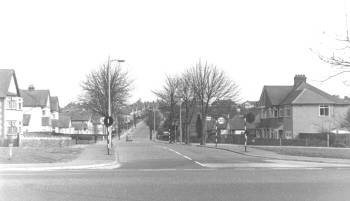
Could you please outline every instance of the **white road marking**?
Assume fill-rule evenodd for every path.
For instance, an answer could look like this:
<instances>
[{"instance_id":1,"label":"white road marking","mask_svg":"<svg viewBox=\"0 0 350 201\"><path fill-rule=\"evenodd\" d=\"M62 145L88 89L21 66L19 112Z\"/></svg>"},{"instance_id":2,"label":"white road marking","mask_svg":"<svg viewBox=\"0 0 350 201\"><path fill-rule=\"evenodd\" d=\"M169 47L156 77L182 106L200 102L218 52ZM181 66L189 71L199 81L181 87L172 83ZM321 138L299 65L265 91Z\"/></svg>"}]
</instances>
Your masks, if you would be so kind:
<instances>
[{"instance_id":1,"label":"white road marking","mask_svg":"<svg viewBox=\"0 0 350 201\"><path fill-rule=\"evenodd\" d=\"M196 161L194 162L204 167L208 167L206 165L199 163L201 162Z\"/></svg>"}]
</instances>

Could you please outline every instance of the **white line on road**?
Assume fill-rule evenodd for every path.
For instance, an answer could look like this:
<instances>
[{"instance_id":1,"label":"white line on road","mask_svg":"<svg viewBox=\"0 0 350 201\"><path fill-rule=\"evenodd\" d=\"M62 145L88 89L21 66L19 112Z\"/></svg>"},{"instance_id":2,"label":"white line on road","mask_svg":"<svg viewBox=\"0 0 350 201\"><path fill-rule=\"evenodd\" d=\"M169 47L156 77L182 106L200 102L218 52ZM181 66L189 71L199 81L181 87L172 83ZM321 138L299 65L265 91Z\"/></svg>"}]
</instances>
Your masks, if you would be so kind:
<instances>
[{"instance_id":1,"label":"white line on road","mask_svg":"<svg viewBox=\"0 0 350 201\"><path fill-rule=\"evenodd\" d=\"M206 166L196 161L194 162L204 167L206 167Z\"/></svg>"}]
</instances>

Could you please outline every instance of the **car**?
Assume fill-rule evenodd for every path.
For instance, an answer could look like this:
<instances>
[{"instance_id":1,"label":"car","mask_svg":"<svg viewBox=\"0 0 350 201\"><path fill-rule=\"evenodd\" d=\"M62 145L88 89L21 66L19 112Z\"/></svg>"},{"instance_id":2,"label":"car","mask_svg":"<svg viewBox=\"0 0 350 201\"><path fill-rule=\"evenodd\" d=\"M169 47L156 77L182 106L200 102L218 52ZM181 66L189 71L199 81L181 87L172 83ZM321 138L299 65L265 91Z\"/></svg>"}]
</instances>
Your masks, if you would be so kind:
<instances>
[{"instance_id":1,"label":"car","mask_svg":"<svg viewBox=\"0 0 350 201\"><path fill-rule=\"evenodd\" d=\"M127 134L126 137L126 141L133 141L132 136L131 134Z\"/></svg>"}]
</instances>

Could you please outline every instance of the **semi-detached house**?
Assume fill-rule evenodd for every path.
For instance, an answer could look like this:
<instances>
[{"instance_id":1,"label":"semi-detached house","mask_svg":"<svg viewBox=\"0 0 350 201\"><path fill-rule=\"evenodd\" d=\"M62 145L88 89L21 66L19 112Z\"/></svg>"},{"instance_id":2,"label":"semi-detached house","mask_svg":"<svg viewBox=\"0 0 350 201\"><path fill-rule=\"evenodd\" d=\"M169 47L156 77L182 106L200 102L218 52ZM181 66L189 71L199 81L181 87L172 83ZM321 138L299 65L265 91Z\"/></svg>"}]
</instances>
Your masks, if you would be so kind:
<instances>
[{"instance_id":1,"label":"semi-detached house","mask_svg":"<svg viewBox=\"0 0 350 201\"><path fill-rule=\"evenodd\" d=\"M349 103L348 103L317 88L307 83L305 75L296 75L294 78L294 85L290 86L264 86L260 98L259 103L261 119L258 128L259 128L258 137L266 138L285 139L295 139L300 138L300 134L307 133L315 134L333 130L349 109Z\"/></svg>"},{"instance_id":2,"label":"semi-detached house","mask_svg":"<svg viewBox=\"0 0 350 201\"><path fill-rule=\"evenodd\" d=\"M23 113L24 128L25 132L52 132L51 121L51 116L52 118L51 109L51 98L49 90L35 90L34 86L30 85L27 90L21 90L21 94L23 98L23 107L24 115Z\"/></svg>"},{"instance_id":3,"label":"semi-detached house","mask_svg":"<svg viewBox=\"0 0 350 201\"><path fill-rule=\"evenodd\" d=\"M18 134L22 134L23 130L22 129L23 105L23 100L20 93L15 72L13 69L0 69L0 140L2 141L12 135L12 138L16 138Z\"/></svg>"}]
</instances>

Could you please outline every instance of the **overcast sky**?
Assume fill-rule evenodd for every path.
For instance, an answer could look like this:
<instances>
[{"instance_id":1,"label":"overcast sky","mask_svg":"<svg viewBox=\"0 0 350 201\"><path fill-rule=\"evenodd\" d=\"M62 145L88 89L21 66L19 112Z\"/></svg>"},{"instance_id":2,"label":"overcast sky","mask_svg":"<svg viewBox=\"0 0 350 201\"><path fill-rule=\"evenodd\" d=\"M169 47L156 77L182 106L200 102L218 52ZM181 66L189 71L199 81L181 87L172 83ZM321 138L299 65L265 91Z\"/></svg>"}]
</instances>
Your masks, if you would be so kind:
<instances>
[{"instance_id":1,"label":"overcast sky","mask_svg":"<svg viewBox=\"0 0 350 201\"><path fill-rule=\"evenodd\" d=\"M342 0L312 0L304 1L288 0L212 1L178 1L153 0L125 1L71 1L35 1L8 1L0 0L0 69L15 69L20 89L26 89L30 85L34 85L36 89L49 89L52 96L58 96L61 107L75 100L80 91L79 83L92 69L97 68L110 56L115 59L126 59L123 68L128 69L136 81L130 104L138 100L151 101L157 99L150 91L160 89L164 82L165 76L178 73L195 64L200 58L225 70L233 80L235 80L242 90L242 100L259 100L263 85L293 85L294 74L305 74L310 84L328 93L343 96L350 95L349 87L344 85L342 81L350 76L345 74L332 79L322 84L313 80L322 80L333 72L330 66L320 61L310 48L326 51L332 49L331 42L320 46L320 42L329 41L334 34L345 34L346 27L345 8L350 6L350 2Z\"/></svg>"}]
</instances>

